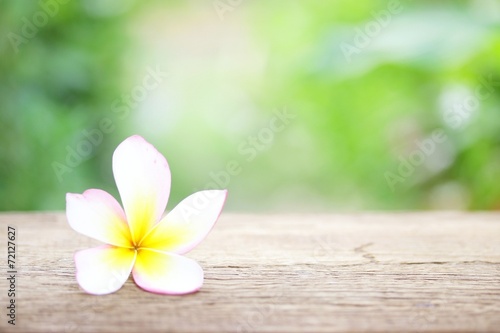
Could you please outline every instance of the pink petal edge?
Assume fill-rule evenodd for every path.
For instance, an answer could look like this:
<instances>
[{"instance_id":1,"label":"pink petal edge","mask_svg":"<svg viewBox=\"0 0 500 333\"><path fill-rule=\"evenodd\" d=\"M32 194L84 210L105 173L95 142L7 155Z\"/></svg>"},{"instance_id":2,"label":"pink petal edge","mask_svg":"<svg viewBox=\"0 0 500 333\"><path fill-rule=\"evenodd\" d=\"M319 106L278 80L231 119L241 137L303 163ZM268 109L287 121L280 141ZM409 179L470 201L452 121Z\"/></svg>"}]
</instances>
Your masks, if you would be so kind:
<instances>
[{"instance_id":1,"label":"pink petal edge","mask_svg":"<svg viewBox=\"0 0 500 333\"><path fill-rule=\"evenodd\" d=\"M130 275L134 265L136 257L135 250L129 258L121 258L121 260L116 260L113 256L112 251L124 251L128 249L107 245L103 245L98 247L83 250L79 251L74 254L74 259L76 270L76 279L80 287L87 293L94 295L106 295L117 291L124 285Z\"/></svg>"},{"instance_id":2,"label":"pink petal edge","mask_svg":"<svg viewBox=\"0 0 500 333\"><path fill-rule=\"evenodd\" d=\"M108 244L119 246L130 246L130 234L128 225L125 219L125 213L115 198L105 191L97 189L88 189L83 194L69 193L66 194L66 214L69 225L76 231L82 234Z\"/></svg>"},{"instance_id":3,"label":"pink petal edge","mask_svg":"<svg viewBox=\"0 0 500 333\"><path fill-rule=\"evenodd\" d=\"M148 248L180 254L184 254L190 251L194 248L206 238L215 225L221 214L227 198L228 190L207 190L197 192L189 196L183 200L156 225L154 230L145 239L143 245ZM196 210L194 201L203 197L210 201L205 208ZM199 214L193 213L187 217L185 214L190 212L194 208ZM175 243L180 240L178 235L184 235L186 239L181 239L182 243ZM212 196L208 193L216 193Z\"/></svg>"},{"instance_id":4,"label":"pink petal edge","mask_svg":"<svg viewBox=\"0 0 500 333\"><path fill-rule=\"evenodd\" d=\"M194 293L200 290L203 284L204 276L203 270L197 262L189 258L172 253L148 250L141 250L137 257L136 263L132 272L133 278L136 284L142 289L156 294L175 295L182 295ZM141 256L146 254L149 258L142 260Z\"/></svg>"},{"instance_id":5,"label":"pink petal edge","mask_svg":"<svg viewBox=\"0 0 500 333\"><path fill-rule=\"evenodd\" d=\"M135 135L126 139L118 145L113 154L113 170L115 181L119 191L134 241L139 242L146 233L159 221L165 210L170 193L171 177L169 166L164 156L152 145L139 135Z\"/></svg>"}]
</instances>

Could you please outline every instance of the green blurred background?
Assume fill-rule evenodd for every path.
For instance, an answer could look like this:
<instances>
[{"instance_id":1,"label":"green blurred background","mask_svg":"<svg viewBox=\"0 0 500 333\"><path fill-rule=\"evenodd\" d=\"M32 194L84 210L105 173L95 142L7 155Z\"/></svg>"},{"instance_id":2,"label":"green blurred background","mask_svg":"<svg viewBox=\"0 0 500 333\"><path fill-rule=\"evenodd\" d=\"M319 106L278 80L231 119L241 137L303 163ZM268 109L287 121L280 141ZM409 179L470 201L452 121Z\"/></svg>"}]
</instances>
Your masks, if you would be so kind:
<instances>
[{"instance_id":1,"label":"green blurred background","mask_svg":"<svg viewBox=\"0 0 500 333\"><path fill-rule=\"evenodd\" d=\"M117 196L111 169L111 158L114 148L127 136L140 133L167 157L172 171L172 191L169 208L194 191L213 186L229 188L228 211L313 212L368 210L461 209L492 210L500 208L500 48L500 2L495 0L457 1L326 1L322 0L294 1L223 0L211 1L156 1L141 3L130 0L105 0L23 2L2 0L0 10L0 210L64 210L65 192L81 192L88 188L101 188ZM276 114L289 115L283 126Z\"/></svg>"}]
</instances>

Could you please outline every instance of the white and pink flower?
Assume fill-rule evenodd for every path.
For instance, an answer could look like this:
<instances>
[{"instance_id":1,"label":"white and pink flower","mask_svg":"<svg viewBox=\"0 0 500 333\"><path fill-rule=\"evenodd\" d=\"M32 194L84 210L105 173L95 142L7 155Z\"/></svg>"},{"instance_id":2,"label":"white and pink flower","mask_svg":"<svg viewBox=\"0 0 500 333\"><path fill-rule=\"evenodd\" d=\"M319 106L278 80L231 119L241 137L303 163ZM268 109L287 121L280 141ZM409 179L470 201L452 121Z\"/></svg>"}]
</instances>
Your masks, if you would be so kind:
<instances>
[{"instance_id":1,"label":"white and pink flower","mask_svg":"<svg viewBox=\"0 0 500 333\"><path fill-rule=\"evenodd\" d=\"M132 273L135 283L141 288L154 293L177 295L191 293L199 290L203 283L203 271L197 262L182 255L190 251L206 237L216 222L223 208L227 195L227 190L211 190L194 193L185 199L166 215L162 217L169 197L171 180L170 170L166 160L154 147L140 136L132 136L123 141L116 149L113 155L113 171L124 209L120 205L111 195L104 191L96 189L90 189L81 194L68 193L66 197L66 212L68 221L73 230L107 244L102 246L80 251L75 254L76 278L82 289L91 294L101 295L112 293L120 289Z\"/></svg>"}]
</instances>

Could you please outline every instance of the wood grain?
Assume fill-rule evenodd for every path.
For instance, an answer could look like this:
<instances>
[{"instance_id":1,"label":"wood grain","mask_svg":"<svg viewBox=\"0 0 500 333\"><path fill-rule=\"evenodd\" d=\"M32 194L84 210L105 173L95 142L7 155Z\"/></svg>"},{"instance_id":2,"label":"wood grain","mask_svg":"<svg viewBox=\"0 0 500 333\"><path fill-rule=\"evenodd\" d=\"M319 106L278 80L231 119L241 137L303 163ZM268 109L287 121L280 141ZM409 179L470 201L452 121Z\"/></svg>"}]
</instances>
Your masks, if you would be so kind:
<instances>
[{"instance_id":1,"label":"wood grain","mask_svg":"<svg viewBox=\"0 0 500 333\"><path fill-rule=\"evenodd\" d=\"M0 292L2 296L0 332L274 332L405 331L440 332L463 331L500 331L500 213L425 213L310 215L250 215L224 214L208 238L188 256L199 261L205 271L205 284L200 292L186 296L160 296L141 291L130 278L119 292L105 296L90 296L80 290L74 278L73 252L100 244L69 229L63 213L2 213L0 218L2 257L7 258L7 226L15 226L17 230L17 318L15 327L7 323L6 314L8 282L5 277L0 278ZM8 276L6 258L2 266L2 276Z\"/></svg>"}]
</instances>

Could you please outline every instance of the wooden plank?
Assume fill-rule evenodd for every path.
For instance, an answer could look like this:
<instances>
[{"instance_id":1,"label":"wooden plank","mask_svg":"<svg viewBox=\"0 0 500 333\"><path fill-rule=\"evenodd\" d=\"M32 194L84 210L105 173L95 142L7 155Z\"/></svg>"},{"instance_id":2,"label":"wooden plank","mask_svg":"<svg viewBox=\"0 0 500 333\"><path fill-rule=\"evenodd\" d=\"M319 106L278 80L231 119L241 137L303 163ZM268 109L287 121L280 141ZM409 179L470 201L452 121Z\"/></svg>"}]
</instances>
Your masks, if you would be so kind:
<instances>
[{"instance_id":1,"label":"wooden plank","mask_svg":"<svg viewBox=\"0 0 500 333\"><path fill-rule=\"evenodd\" d=\"M0 278L1 309L0 332L277 332L404 331L500 331L500 213L422 213L310 215L250 215L224 214L206 241L188 255L201 263L205 271L205 284L200 292L186 296L161 296L141 291L130 278L119 292L105 296L90 296L80 290L74 278L73 252L100 244L76 233L68 227L63 213L0 213L0 242L5 259L7 251L7 226L15 226L17 230L16 326L8 325L6 313L8 282L5 277ZM2 276L7 276L6 260L2 259Z\"/></svg>"}]
</instances>

